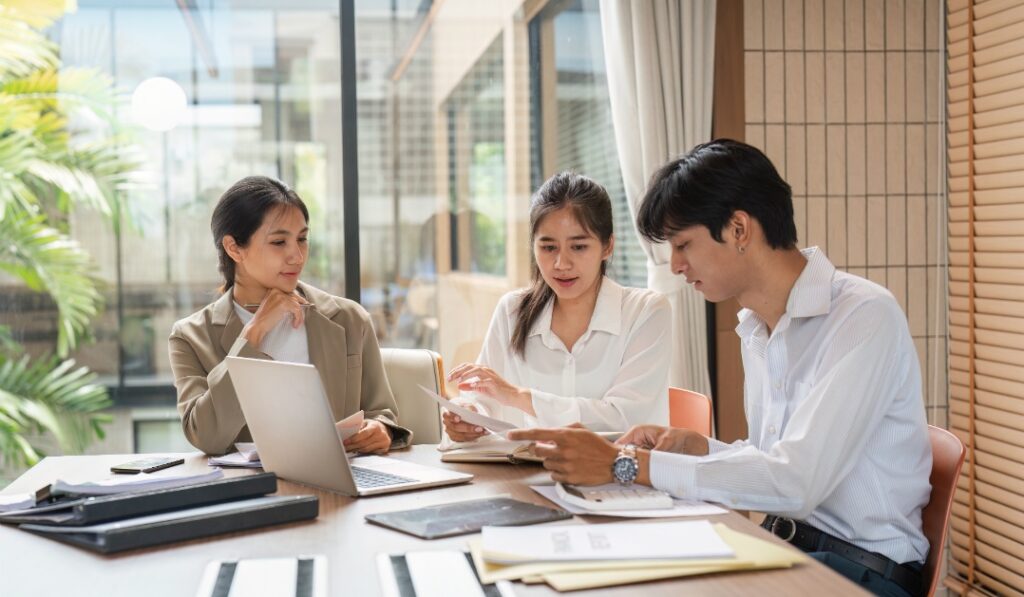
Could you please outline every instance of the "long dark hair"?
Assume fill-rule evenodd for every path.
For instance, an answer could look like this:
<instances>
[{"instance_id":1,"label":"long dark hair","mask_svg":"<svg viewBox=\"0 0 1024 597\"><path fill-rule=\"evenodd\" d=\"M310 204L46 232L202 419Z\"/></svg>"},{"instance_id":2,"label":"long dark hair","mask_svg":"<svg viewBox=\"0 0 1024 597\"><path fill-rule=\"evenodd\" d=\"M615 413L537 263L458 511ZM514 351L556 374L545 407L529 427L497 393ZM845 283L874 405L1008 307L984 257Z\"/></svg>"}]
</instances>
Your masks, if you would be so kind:
<instances>
[{"instance_id":1,"label":"long dark hair","mask_svg":"<svg viewBox=\"0 0 1024 597\"><path fill-rule=\"evenodd\" d=\"M238 245L244 247L248 245L254 232L262 225L265 216L272 210L289 206L298 208L308 224L309 218L308 209L296 193L282 182L265 176L251 176L242 179L234 184L220 197L212 215L211 228L219 259L219 270L224 279L224 285L218 290L225 292L232 288L235 282L236 265L223 247L223 238L227 235L232 236Z\"/></svg>"},{"instance_id":2,"label":"long dark hair","mask_svg":"<svg viewBox=\"0 0 1024 597\"><path fill-rule=\"evenodd\" d=\"M611 201L607 192L601 185L582 175L567 171L558 173L546 181L531 198L530 219L530 241L532 246L540 222L547 214L568 206L579 223L586 231L595 235L605 247L609 245L613 232L613 221ZM535 258L532 258L531 285L516 301L515 322L511 340L513 350L521 357L525 357L526 342L533 323L554 296L554 291L543 279ZM601 275L605 275L607 260L601 263Z\"/></svg>"}]
</instances>

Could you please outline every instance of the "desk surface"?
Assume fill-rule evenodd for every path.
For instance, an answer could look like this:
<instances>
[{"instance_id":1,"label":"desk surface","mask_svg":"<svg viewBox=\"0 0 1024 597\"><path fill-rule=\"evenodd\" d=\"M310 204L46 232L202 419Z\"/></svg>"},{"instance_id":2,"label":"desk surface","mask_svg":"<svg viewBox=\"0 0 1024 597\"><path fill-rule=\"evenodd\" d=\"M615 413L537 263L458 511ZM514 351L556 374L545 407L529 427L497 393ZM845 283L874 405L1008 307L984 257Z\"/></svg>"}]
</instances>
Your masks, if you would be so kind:
<instances>
[{"instance_id":1,"label":"desk surface","mask_svg":"<svg viewBox=\"0 0 1024 597\"><path fill-rule=\"evenodd\" d=\"M367 523L364 515L469 499L507 494L517 499L550 505L527 486L550 480L542 468L536 465L474 464L442 464L434 447L423 445L392 455L429 465L449 467L476 475L471 484L355 499L279 480L279 494L318 494L321 512L317 520L102 556L0 524L0 587L4 596L101 594L109 596L144 594L148 597L193 595L208 561L251 557L293 557L299 554L324 554L328 557L331 594L378 595L379 591L375 557L377 553L464 547L466 536L427 541ZM636 595L641 588L643 595L677 595L682 591L690 595L799 595L803 594L864 595L857 586L813 560L807 564L784 570L722 574L633 585L575 594L596 595ZM31 492L59 477L72 482L105 477L110 466L138 457L131 455L49 457L43 460L0 493ZM712 518L741 531L783 544L743 516L733 512ZM517 596L552 595L557 593L545 585L514 584ZM187 471L207 471L206 458L195 452L186 458ZM225 469L226 476L253 474L253 469ZM597 517L576 518L582 522L606 522L613 519Z\"/></svg>"}]
</instances>

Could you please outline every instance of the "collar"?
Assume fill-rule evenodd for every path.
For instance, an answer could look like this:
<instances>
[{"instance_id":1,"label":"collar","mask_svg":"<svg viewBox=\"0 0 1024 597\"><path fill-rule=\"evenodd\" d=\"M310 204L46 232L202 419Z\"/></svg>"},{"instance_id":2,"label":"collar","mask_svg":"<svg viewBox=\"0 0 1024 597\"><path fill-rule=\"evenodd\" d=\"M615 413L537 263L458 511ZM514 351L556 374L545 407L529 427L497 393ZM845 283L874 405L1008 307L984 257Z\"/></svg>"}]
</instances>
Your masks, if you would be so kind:
<instances>
[{"instance_id":1,"label":"collar","mask_svg":"<svg viewBox=\"0 0 1024 597\"><path fill-rule=\"evenodd\" d=\"M777 327L782 327L783 320L790 321L794 319L813 317L830 313L832 297L832 281L836 268L818 247L811 247L800 250L802 254L807 260L807 264L794 284L787 301L786 310ZM744 308L738 314L739 323L735 329L740 338L748 338L765 322L752 310Z\"/></svg>"},{"instance_id":2,"label":"collar","mask_svg":"<svg viewBox=\"0 0 1024 597\"><path fill-rule=\"evenodd\" d=\"M601 283L594 310L587 329L581 339L588 337L592 332L601 331L616 335L621 334L621 320L623 287L607 277L602 277ZM551 299L540 314L531 329L529 337L540 335L544 344L550 348L559 345L560 341L556 342L554 334L551 330L551 320L555 301Z\"/></svg>"},{"instance_id":3,"label":"collar","mask_svg":"<svg viewBox=\"0 0 1024 597\"><path fill-rule=\"evenodd\" d=\"M313 308L329 319L333 318L340 309L338 302L332 295L299 281L297 288L297 292L313 305ZM234 310L233 294L230 290L225 292L213 303L211 323L215 325L226 325L232 317L238 317Z\"/></svg>"}]
</instances>

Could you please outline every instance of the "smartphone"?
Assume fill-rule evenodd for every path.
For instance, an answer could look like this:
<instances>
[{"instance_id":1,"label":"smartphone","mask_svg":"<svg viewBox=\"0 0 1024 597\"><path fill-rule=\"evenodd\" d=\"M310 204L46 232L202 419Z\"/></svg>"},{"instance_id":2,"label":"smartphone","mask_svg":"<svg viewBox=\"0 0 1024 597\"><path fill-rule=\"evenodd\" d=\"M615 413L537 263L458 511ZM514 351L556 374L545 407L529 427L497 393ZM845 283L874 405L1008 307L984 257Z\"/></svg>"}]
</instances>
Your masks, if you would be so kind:
<instances>
[{"instance_id":1,"label":"smartphone","mask_svg":"<svg viewBox=\"0 0 1024 597\"><path fill-rule=\"evenodd\" d=\"M131 461L110 467L112 472L126 474L148 473L164 469L184 463L184 459L179 457L150 457Z\"/></svg>"}]
</instances>

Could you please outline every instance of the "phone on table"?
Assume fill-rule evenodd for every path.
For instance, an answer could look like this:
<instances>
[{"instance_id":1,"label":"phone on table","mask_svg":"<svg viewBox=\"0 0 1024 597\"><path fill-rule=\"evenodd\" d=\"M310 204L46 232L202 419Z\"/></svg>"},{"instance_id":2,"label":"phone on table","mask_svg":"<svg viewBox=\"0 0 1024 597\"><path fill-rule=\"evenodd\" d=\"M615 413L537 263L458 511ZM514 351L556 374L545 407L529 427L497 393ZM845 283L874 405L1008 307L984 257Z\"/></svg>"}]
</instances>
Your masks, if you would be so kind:
<instances>
[{"instance_id":1,"label":"phone on table","mask_svg":"<svg viewBox=\"0 0 1024 597\"><path fill-rule=\"evenodd\" d=\"M151 457L131 461L117 465L111 467L111 471L115 473L130 474L149 473L185 463L182 457Z\"/></svg>"}]
</instances>

